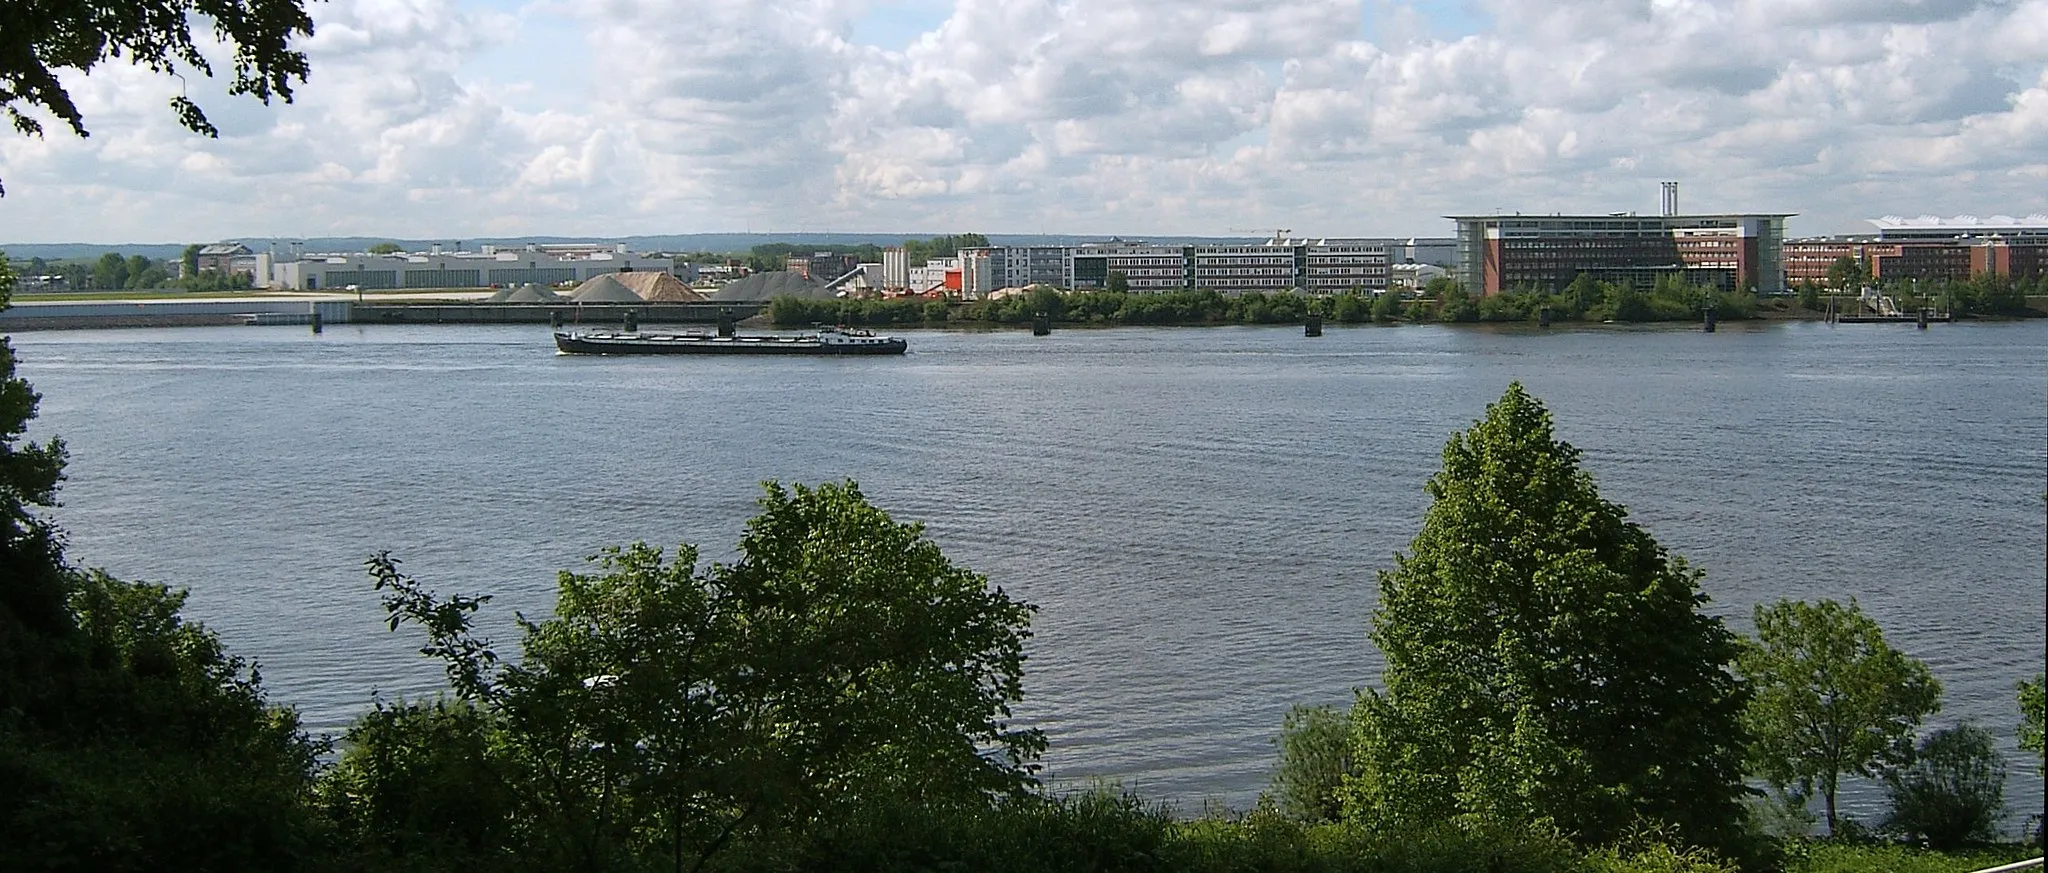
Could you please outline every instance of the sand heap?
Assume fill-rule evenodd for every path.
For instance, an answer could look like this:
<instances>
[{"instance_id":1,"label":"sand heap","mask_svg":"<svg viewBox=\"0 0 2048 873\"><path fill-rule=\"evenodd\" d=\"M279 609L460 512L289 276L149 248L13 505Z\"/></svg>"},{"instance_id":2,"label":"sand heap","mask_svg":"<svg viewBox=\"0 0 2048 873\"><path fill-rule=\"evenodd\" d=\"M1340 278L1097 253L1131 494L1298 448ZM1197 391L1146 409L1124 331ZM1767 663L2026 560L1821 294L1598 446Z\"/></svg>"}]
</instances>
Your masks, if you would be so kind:
<instances>
[{"instance_id":1,"label":"sand heap","mask_svg":"<svg viewBox=\"0 0 2048 873\"><path fill-rule=\"evenodd\" d=\"M714 301L749 302L761 302L784 296L819 299L835 297L835 292L827 288L823 282L807 279L795 273L783 271L756 273L722 287L712 294L710 299Z\"/></svg>"},{"instance_id":2,"label":"sand heap","mask_svg":"<svg viewBox=\"0 0 2048 873\"><path fill-rule=\"evenodd\" d=\"M701 302L706 299L702 294L690 288L679 279L667 272L645 271L628 271L611 274L614 279L638 295L642 300L652 303L678 303Z\"/></svg>"},{"instance_id":3,"label":"sand heap","mask_svg":"<svg viewBox=\"0 0 2048 873\"><path fill-rule=\"evenodd\" d=\"M535 283L527 283L514 290L506 288L502 298L497 294L493 295L489 302L518 303L552 303L559 302L563 299L551 290Z\"/></svg>"},{"instance_id":4,"label":"sand heap","mask_svg":"<svg viewBox=\"0 0 2048 873\"><path fill-rule=\"evenodd\" d=\"M603 274L584 282L572 293L571 298L579 303L640 303L645 302L639 295L622 283L612 274Z\"/></svg>"}]
</instances>

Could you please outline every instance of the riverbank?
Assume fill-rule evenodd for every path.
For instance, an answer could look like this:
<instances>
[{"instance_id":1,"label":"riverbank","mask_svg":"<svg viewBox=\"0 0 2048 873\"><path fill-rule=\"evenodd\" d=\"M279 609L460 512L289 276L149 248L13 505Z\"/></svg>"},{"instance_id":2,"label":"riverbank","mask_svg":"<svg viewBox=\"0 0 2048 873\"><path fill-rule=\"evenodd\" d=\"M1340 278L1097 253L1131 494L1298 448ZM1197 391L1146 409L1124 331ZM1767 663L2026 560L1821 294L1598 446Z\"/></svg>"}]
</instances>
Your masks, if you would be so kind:
<instances>
[{"instance_id":1,"label":"riverbank","mask_svg":"<svg viewBox=\"0 0 2048 873\"><path fill-rule=\"evenodd\" d=\"M507 324L612 325L637 324L714 324L726 319L755 328L805 328L827 323L869 327L1014 329L1032 326L1036 310L978 302L903 300L803 300L784 298L769 302L601 304L489 304L480 299L487 291L453 289L439 291L381 292L359 300L355 294L329 292L260 292L208 295L97 292L29 297L0 312L0 331L311 323L316 311L324 324ZM1347 303L1348 298L1311 298L1288 294L1239 296L1177 295L1120 295L1111 308L1097 295L1068 295L1048 317L1048 326L1063 328L1139 326L1301 325L1318 312L1326 325L1481 324L1537 324L1538 314L1482 305L1468 318L1444 319L1428 300L1408 301L1398 316L1380 317ZM1826 312L1806 309L1790 298L1766 298L1735 312L1717 313L1719 323L1826 321ZM1607 320L1554 316L1553 325L1700 324L1703 317ZM2048 296L2027 301L2036 314L2048 317ZM1966 317L1961 320L2004 320L2012 317Z\"/></svg>"}]
</instances>

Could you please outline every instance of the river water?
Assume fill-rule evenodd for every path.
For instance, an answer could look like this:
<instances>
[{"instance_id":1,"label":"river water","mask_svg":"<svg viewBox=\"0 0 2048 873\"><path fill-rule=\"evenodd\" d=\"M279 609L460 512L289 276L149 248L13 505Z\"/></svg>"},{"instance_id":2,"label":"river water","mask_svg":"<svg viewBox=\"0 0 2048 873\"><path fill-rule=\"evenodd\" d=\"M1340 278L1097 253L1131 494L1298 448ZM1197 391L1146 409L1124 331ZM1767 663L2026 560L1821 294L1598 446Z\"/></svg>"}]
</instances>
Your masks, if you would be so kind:
<instances>
[{"instance_id":1,"label":"river water","mask_svg":"<svg viewBox=\"0 0 2048 873\"><path fill-rule=\"evenodd\" d=\"M2048 479L2048 324L1842 326L1794 323L1699 332L1667 329L1484 330L1427 326L1339 329L1309 340L1295 327L914 334L905 358L842 360L557 357L543 329L523 327L206 328L28 333L13 337L25 373L45 396L33 435L61 434L73 453L60 511L75 561L192 590L189 609L261 666L273 699L298 706L313 730L337 733L374 699L427 694L441 679L410 635L388 633L361 561L385 548L438 591L495 594L487 624L509 651L511 612L547 613L555 574L610 543L699 544L708 560L729 557L763 478L808 483L850 477L899 520L919 520L950 557L1039 606L1022 714L1049 734L1048 770L1063 780L1110 779L1191 813L1211 803L1247 807L1268 779L1280 717L1292 703L1344 703L1381 665L1365 634L1378 571L1416 534L1443 442L1518 379L1547 404L1604 493L1705 572L1712 610L1747 632L1752 605L1781 598L1857 598L1895 644L1929 663L1947 691L1936 725L1969 719L1996 732L2013 758L2007 796L2015 810L2041 810L2041 780L2012 744L2015 681L2043 670L2045 491ZM1851 793L1848 812L1873 814L1875 794Z\"/></svg>"}]
</instances>

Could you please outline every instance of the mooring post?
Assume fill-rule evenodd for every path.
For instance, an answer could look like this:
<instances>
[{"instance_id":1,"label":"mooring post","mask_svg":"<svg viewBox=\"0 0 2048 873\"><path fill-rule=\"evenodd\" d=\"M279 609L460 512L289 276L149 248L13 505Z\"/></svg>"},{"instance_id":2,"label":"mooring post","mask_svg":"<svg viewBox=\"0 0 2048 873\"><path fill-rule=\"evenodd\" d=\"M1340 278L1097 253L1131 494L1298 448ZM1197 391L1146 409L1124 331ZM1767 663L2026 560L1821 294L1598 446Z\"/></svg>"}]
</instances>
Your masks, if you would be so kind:
<instances>
[{"instance_id":1,"label":"mooring post","mask_svg":"<svg viewBox=\"0 0 2048 873\"><path fill-rule=\"evenodd\" d=\"M1711 333L1716 332L1717 315L1715 307L1710 304L1704 308L1704 332Z\"/></svg>"},{"instance_id":2,"label":"mooring post","mask_svg":"<svg viewBox=\"0 0 2048 873\"><path fill-rule=\"evenodd\" d=\"M1304 326L1304 337L1319 337L1323 334L1321 314L1311 313L1305 317Z\"/></svg>"},{"instance_id":3,"label":"mooring post","mask_svg":"<svg viewBox=\"0 0 2048 873\"><path fill-rule=\"evenodd\" d=\"M1924 306L1918 309L1917 328L1921 330L1926 330L1930 319L1930 309Z\"/></svg>"},{"instance_id":4,"label":"mooring post","mask_svg":"<svg viewBox=\"0 0 2048 873\"><path fill-rule=\"evenodd\" d=\"M1041 311L1035 314L1033 322L1033 336L1045 336L1051 334L1051 319L1048 313Z\"/></svg>"},{"instance_id":5,"label":"mooring post","mask_svg":"<svg viewBox=\"0 0 2048 873\"><path fill-rule=\"evenodd\" d=\"M627 309L623 315L623 324L624 332L631 333L637 332L638 324L637 313L631 309Z\"/></svg>"},{"instance_id":6,"label":"mooring post","mask_svg":"<svg viewBox=\"0 0 2048 873\"><path fill-rule=\"evenodd\" d=\"M1552 309L1547 305L1539 308L1538 315L1539 328L1549 328L1552 323Z\"/></svg>"},{"instance_id":7,"label":"mooring post","mask_svg":"<svg viewBox=\"0 0 2048 873\"><path fill-rule=\"evenodd\" d=\"M550 314L549 321L551 329L559 329L562 325L562 315L559 309L551 309Z\"/></svg>"},{"instance_id":8,"label":"mooring post","mask_svg":"<svg viewBox=\"0 0 2048 873\"><path fill-rule=\"evenodd\" d=\"M736 332L735 324L729 309L721 308L718 315L716 327L717 335L722 338L729 338L734 337Z\"/></svg>"},{"instance_id":9,"label":"mooring post","mask_svg":"<svg viewBox=\"0 0 2048 873\"><path fill-rule=\"evenodd\" d=\"M316 334L321 334L323 330L322 319L320 311L317 303L311 303L309 306L309 321L311 333Z\"/></svg>"}]
</instances>

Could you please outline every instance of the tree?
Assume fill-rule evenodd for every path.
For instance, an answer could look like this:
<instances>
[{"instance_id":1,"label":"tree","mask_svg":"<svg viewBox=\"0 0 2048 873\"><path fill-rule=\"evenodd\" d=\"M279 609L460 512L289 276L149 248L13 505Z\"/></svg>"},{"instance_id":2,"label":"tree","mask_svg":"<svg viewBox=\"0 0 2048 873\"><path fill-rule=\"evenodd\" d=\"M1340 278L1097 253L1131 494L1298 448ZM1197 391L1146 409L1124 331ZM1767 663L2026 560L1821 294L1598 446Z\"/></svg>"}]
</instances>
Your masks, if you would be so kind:
<instances>
[{"instance_id":1,"label":"tree","mask_svg":"<svg viewBox=\"0 0 2048 873\"><path fill-rule=\"evenodd\" d=\"M732 564L699 569L694 548L682 546L671 561L643 543L603 553L595 574L561 574L554 619L522 623L522 658L508 665L470 631L470 619L487 598L437 599L381 556L371 562L394 626L412 621L428 632L424 652L444 659L455 701L379 711L353 728L327 797L367 845L420 844L451 827L476 848L471 860L514 859L532 868L594 870L655 863L675 869L701 864L748 836L805 826L877 797L982 801L1030 787L1043 736L1008 724L1011 703L1021 698L1022 649L1032 608L947 560L916 524L896 524L850 484L788 489L769 483ZM466 786L478 786L495 818L468 807Z\"/></svg>"},{"instance_id":2,"label":"tree","mask_svg":"<svg viewBox=\"0 0 2048 873\"><path fill-rule=\"evenodd\" d=\"M128 262L117 253L107 252L102 255L92 268L93 281L96 287L105 290L118 290L126 287L128 275Z\"/></svg>"},{"instance_id":3,"label":"tree","mask_svg":"<svg viewBox=\"0 0 2048 873\"><path fill-rule=\"evenodd\" d=\"M0 869L156 869L273 870L289 867L315 829L306 793L323 747L301 732L295 712L267 705L254 667L230 655L214 633L179 616L186 596L165 586L125 582L68 566L58 531L36 510L53 505L65 462L64 446L54 438L40 445L21 439L40 398L15 372L11 348L0 338L0 786ZM13 289L13 276L0 258L0 307Z\"/></svg>"},{"instance_id":4,"label":"tree","mask_svg":"<svg viewBox=\"0 0 2048 873\"><path fill-rule=\"evenodd\" d=\"M1437 317L1440 322L1475 322L1479 320L1479 309L1465 289L1453 283L1446 282L1438 287L1436 298L1438 306Z\"/></svg>"},{"instance_id":5,"label":"tree","mask_svg":"<svg viewBox=\"0 0 2048 873\"><path fill-rule=\"evenodd\" d=\"M1575 318L1582 316L1599 305L1605 298L1605 292L1600 282L1587 273L1579 273L1563 292L1571 316Z\"/></svg>"},{"instance_id":6,"label":"tree","mask_svg":"<svg viewBox=\"0 0 2048 873\"><path fill-rule=\"evenodd\" d=\"M1371 317L1375 322L1389 323L1399 319L1403 311L1402 295L1398 289L1390 288L1382 291L1374 300L1371 306Z\"/></svg>"},{"instance_id":7,"label":"tree","mask_svg":"<svg viewBox=\"0 0 2048 873\"><path fill-rule=\"evenodd\" d=\"M1822 308L1820 289L1811 279L1805 279L1800 282L1797 288L1797 296L1798 304L1804 309L1811 311L1820 311Z\"/></svg>"},{"instance_id":8,"label":"tree","mask_svg":"<svg viewBox=\"0 0 2048 873\"><path fill-rule=\"evenodd\" d=\"M383 255L394 254L403 250L396 242L381 242L370 246L366 250L368 254Z\"/></svg>"},{"instance_id":9,"label":"tree","mask_svg":"<svg viewBox=\"0 0 2048 873\"><path fill-rule=\"evenodd\" d=\"M1347 781L1346 816L1380 826L1415 827L1450 821L1471 829L1554 827L1588 845L1606 844L1644 820L1667 826L1682 840L1709 847L1730 843L1739 820L1742 689L1726 668L1738 649L1735 636L1702 610L1701 574L1667 553L1618 506L1600 498L1574 447L1554 437L1550 414L1517 383L1470 430L1454 435L1445 448L1443 467L1425 486L1433 502L1409 551L1379 576L1379 603L1370 634L1386 657L1383 689L1364 692L1352 713L1355 777Z\"/></svg>"},{"instance_id":10,"label":"tree","mask_svg":"<svg viewBox=\"0 0 2048 873\"><path fill-rule=\"evenodd\" d=\"M1127 293L1130 289L1128 277L1122 271L1108 271L1106 279L1105 290L1114 293Z\"/></svg>"},{"instance_id":11,"label":"tree","mask_svg":"<svg viewBox=\"0 0 2048 873\"><path fill-rule=\"evenodd\" d=\"M53 526L38 510L53 506L66 458L63 442L54 437L40 444L22 439L41 398L15 371L15 358L9 340L0 335L0 659L6 658L14 646L28 646L33 638L63 633L71 625L66 610L66 590L62 573L61 538ZM0 255L0 310L8 305L16 280L4 257ZM6 709L11 684L5 671L0 671L0 712Z\"/></svg>"},{"instance_id":12,"label":"tree","mask_svg":"<svg viewBox=\"0 0 2048 873\"><path fill-rule=\"evenodd\" d=\"M198 256L203 247L197 244L188 244L183 250L181 255L179 279L194 279L199 275Z\"/></svg>"},{"instance_id":13,"label":"tree","mask_svg":"<svg viewBox=\"0 0 2048 873\"><path fill-rule=\"evenodd\" d=\"M1954 850L1973 842L1994 839L2004 810L2003 789L2006 776L2005 762L1988 730L1966 724L1934 732L1921 743L1906 767L1886 774L1886 791L1891 807L1885 828L1940 850Z\"/></svg>"},{"instance_id":14,"label":"tree","mask_svg":"<svg viewBox=\"0 0 2048 873\"><path fill-rule=\"evenodd\" d=\"M1749 767L1779 790L1796 785L1800 796L1811 797L1817 791L1823 800L1830 835L1837 827L1836 795L1843 773L1871 777L1909 756L1911 738L1923 717L1939 709L1941 688L1925 665L1888 645L1875 621L1863 615L1853 598L1847 606L1831 600L1809 603L1785 600L1755 609L1756 640L1745 644L1736 667L1755 693L1743 718L1752 738Z\"/></svg>"},{"instance_id":15,"label":"tree","mask_svg":"<svg viewBox=\"0 0 2048 873\"><path fill-rule=\"evenodd\" d=\"M298 0L57 0L31 4L8 4L0 9L0 105L18 133L40 137L43 123L23 110L48 112L81 137L90 135L60 76L66 69L85 74L101 63L117 57L160 74L182 77L187 70L211 78L213 69L191 33L196 20L211 20L215 37L233 47L234 77L227 90L233 95L251 95L267 104L274 95L290 103L293 80L304 82L310 72L304 54L289 48L294 36L313 34L313 24ZM182 92L169 103L181 126L211 138L219 134L199 107Z\"/></svg>"},{"instance_id":16,"label":"tree","mask_svg":"<svg viewBox=\"0 0 2048 873\"><path fill-rule=\"evenodd\" d=\"M1341 790L1345 777L1351 773L1350 725L1347 711L1327 706L1296 706L1286 714L1278 740L1279 763L1272 779L1272 789L1281 812L1293 819L1310 822L1334 821L1341 816Z\"/></svg>"},{"instance_id":17,"label":"tree","mask_svg":"<svg viewBox=\"0 0 2048 873\"><path fill-rule=\"evenodd\" d=\"M1828 270L1828 280L1830 287L1838 291L1853 293L1859 293L1871 280L1867 265L1860 259L1843 256L1832 262Z\"/></svg>"},{"instance_id":18,"label":"tree","mask_svg":"<svg viewBox=\"0 0 2048 873\"><path fill-rule=\"evenodd\" d=\"M2038 673L2032 680L2024 680L2018 684L2018 699L2021 711L2021 723L2016 731L2016 737L2021 748L2033 752L2041 762L2037 764L2043 772L2048 772L2048 754L2044 754L2044 718L2048 718L2048 695L2044 695L2044 675Z\"/></svg>"}]
</instances>

